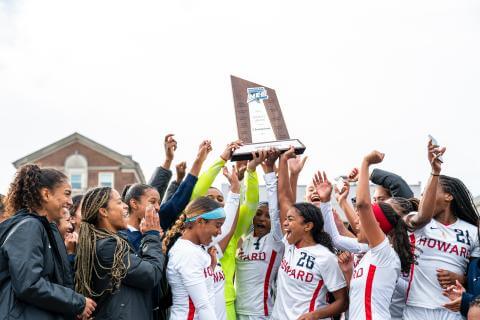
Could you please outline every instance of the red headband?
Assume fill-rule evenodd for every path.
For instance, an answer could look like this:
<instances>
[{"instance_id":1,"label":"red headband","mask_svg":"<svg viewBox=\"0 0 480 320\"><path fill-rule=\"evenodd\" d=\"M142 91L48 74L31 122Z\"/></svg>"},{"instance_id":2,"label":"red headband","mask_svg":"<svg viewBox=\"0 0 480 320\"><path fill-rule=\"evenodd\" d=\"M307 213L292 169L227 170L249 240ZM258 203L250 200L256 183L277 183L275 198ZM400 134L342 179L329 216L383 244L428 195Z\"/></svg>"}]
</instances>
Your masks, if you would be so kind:
<instances>
[{"instance_id":1,"label":"red headband","mask_svg":"<svg viewBox=\"0 0 480 320\"><path fill-rule=\"evenodd\" d=\"M380 206L377 204L372 204L372 209L376 219L379 223L382 230L385 234L388 234L393 228L392 224L389 222Z\"/></svg>"}]
</instances>

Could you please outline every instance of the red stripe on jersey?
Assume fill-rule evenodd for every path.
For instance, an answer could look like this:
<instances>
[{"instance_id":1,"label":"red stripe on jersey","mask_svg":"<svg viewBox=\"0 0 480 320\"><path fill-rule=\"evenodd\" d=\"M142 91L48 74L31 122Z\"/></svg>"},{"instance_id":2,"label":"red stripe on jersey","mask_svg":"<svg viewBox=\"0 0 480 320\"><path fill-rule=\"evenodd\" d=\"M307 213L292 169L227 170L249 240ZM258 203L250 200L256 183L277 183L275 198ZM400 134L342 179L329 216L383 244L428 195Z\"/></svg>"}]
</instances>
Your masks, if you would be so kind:
<instances>
[{"instance_id":1,"label":"red stripe on jersey","mask_svg":"<svg viewBox=\"0 0 480 320\"><path fill-rule=\"evenodd\" d=\"M376 265L370 265L366 281L365 296L365 306L366 320L371 320L372 318L371 302L373 282L376 269Z\"/></svg>"},{"instance_id":2,"label":"red stripe on jersey","mask_svg":"<svg viewBox=\"0 0 480 320\"><path fill-rule=\"evenodd\" d=\"M320 291L323 285L323 280L319 280L318 284L313 294L311 301L310 300L309 312L311 312L315 311L315 307L316 301L318 297Z\"/></svg>"},{"instance_id":3,"label":"red stripe on jersey","mask_svg":"<svg viewBox=\"0 0 480 320\"><path fill-rule=\"evenodd\" d=\"M414 273L414 270L415 264L411 264L410 268L410 272L408 285L406 293L406 301L408 301L409 291L410 291ZM412 255L413 254L415 253L415 249L416 239L414 234L413 233L409 235L410 241Z\"/></svg>"},{"instance_id":4,"label":"red stripe on jersey","mask_svg":"<svg viewBox=\"0 0 480 320\"><path fill-rule=\"evenodd\" d=\"M263 303L264 301L264 315L267 316L269 315L268 308L268 303L269 287L272 270L274 265L277 253L276 251L272 250L272 251L269 264L267 270L264 282Z\"/></svg>"},{"instance_id":5,"label":"red stripe on jersey","mask_svg":"<svg viewBox=\"0 0 480 320\"><path fill-rule=\"evenodd\" d=\"M189 309L188 313L187 320L192 320L194 319L195 311L195 307L193 303L193 302L189 296Z\"/></svg>"}]
</instances>

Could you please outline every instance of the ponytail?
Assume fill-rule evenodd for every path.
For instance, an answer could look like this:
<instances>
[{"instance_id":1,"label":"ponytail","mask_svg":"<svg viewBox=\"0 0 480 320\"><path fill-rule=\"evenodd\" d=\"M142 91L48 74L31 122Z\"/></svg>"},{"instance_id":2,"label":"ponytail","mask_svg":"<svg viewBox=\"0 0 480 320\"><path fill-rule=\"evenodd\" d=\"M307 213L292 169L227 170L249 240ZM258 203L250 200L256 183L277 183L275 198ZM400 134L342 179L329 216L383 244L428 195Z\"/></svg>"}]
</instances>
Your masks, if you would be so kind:
<instances>
[{"instance_id":1,"label":"ponytail","mask_svg":"<svg viewBox=\"0 0 480 320\"><path fill-rule=\"evenodd\" d=\"M415 263L414 248L411 243L408 236L408 228L406 224L399 214L395 212L391 205L383 202L378 203L390 224L395 227L388 233L391 237L391 241L393 248L398 255L400 259L401 265L401 271L406 273L410 272L411 265Z\"/></svg>"},{"instance_id":2,"label":"ponytail","mask_svg":"<svg viewBox=\"0 0 480 320\"><path fill-rule=\"evenodd\" d=\"M163 243L163 251L166 255L177 239L181 236L182 232L185 228L186 213L182 213L176 221L174 225L168 230L164 238Z\"/></svg>"}]
</instances>

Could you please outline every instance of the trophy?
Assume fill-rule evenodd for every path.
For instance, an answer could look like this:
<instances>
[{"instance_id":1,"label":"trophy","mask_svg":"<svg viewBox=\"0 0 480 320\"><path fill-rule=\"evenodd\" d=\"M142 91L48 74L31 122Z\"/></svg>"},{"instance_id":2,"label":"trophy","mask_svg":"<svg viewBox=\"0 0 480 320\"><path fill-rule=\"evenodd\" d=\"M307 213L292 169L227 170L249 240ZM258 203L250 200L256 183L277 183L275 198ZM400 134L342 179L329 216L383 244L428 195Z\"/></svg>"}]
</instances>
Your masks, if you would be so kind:
<instances>
[{"instance_id":1,"label":"trophy","mask_svg":"<svg viewBox=\"0 0 480 320\"><path fill-rule=\"evenodd\" d=\"M235 151L232 156L232 161L247 160L252 159L252 152L262 149L273 147L278 149L282 152L288 150L290 146L293 146L296 154L302 154L306 148L298 139L291 139L288 132L280 107L275 90L231 75L232 89L233 93L238 135L240 139L244 142L244 145Z\"/></svg>"}]
</instances>

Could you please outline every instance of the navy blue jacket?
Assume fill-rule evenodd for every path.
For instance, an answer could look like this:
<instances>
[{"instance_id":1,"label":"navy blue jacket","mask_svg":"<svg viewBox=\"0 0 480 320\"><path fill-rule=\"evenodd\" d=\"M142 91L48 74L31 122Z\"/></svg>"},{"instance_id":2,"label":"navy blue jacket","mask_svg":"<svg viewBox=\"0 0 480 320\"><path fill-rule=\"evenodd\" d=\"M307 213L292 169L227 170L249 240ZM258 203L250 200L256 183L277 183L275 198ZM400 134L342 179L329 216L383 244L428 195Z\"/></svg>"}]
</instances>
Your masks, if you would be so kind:
<instances>
[{"instance_id":1,"label":"navy blue jacket","mask_svg":"<svg viewBox=\"0 0 480 320\"><path fill-rule=\"evenodd\" d=\"M470 262L468 267L466 288L466 292L462 294L461 307L461 314L467 318L468 311L471 303L474 299L480 295L480 258L473 258Z\"/></svg>"}]
</instances>

